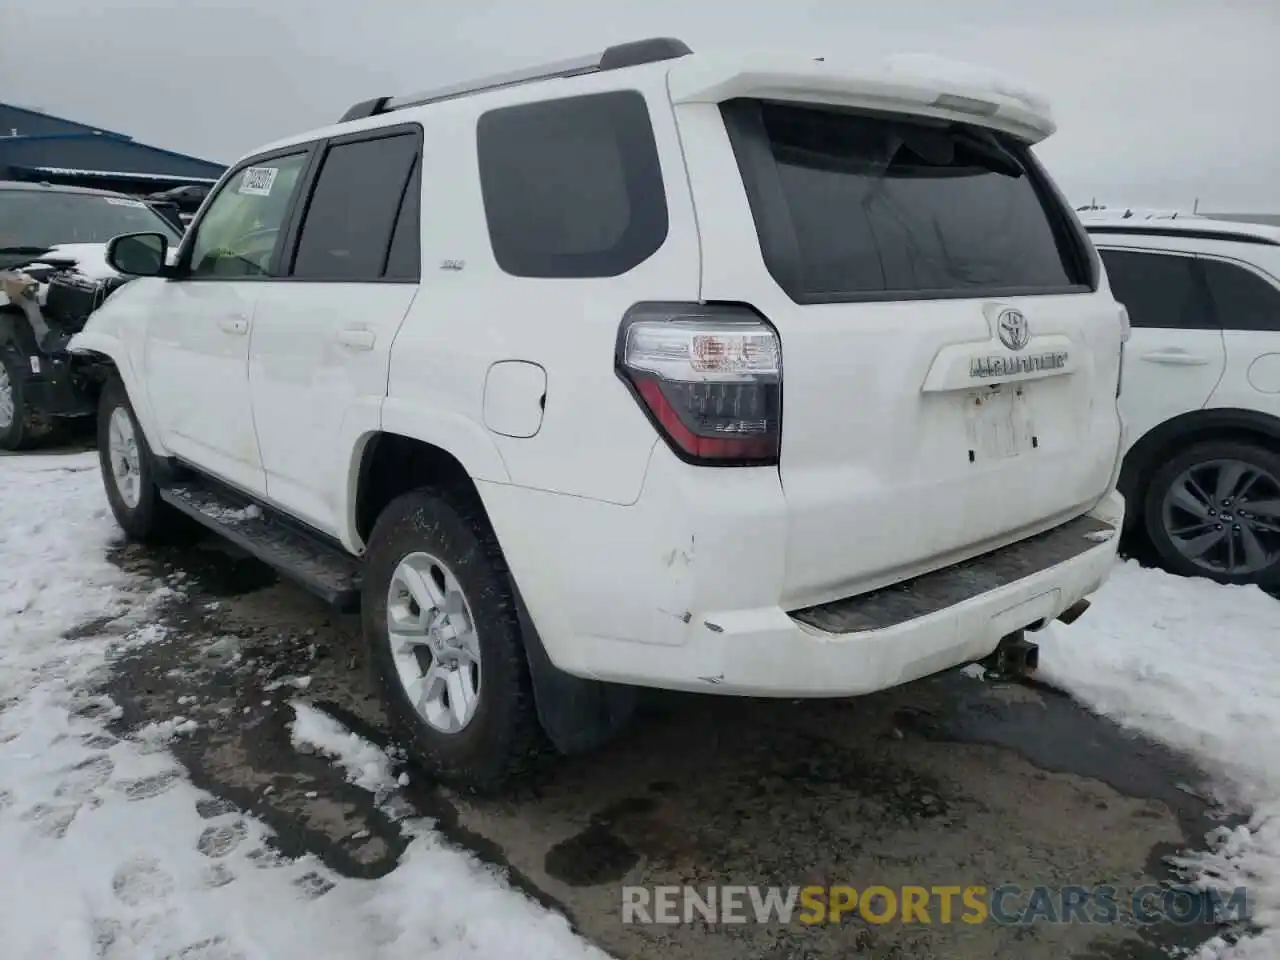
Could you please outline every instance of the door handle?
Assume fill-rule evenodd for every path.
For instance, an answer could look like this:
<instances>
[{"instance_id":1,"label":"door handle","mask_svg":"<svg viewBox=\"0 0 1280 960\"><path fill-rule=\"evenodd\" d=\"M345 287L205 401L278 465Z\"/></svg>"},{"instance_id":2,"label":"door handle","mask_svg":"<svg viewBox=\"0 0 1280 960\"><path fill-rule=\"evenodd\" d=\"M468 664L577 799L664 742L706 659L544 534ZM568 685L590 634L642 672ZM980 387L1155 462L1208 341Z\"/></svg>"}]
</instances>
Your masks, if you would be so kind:
<instances>
[{"instance_id":1,"label":"door handle","mask_svg":"<svg viewBox=\"0 0 1280 960\"><path fill-rule=\"evenodd\" d=\"M237 335L243 335L248 332L249 324L247 316L243 315L234 315L221 318L219 322L219 327L225 332Z\"/></svg>"},{"instance_id":2,"label":"door handle","mask_svg":"<svg viewBox=\"0 0 1280 960\"><path fill-rule=\"evenodd\" d=\"M355 328L347 328L338 332L337 337L339 343L351 349L365 351L373 349L376 341L375 334L370 330Z\"/></svg>"},{"instance_id":3,"label":"door handle","mask_svg":"<svg viewBox=\"0 0 1280 960\"><path fill-rule=\"evenodd\" d=\"M1208 365L1211 361L1204 356L1193 354L1181 349L1169 349L1149 352L1141 355L1141 359L1145 361L1164 365L1183 366L1201 366Z\"/></svg>"}]
</instances>

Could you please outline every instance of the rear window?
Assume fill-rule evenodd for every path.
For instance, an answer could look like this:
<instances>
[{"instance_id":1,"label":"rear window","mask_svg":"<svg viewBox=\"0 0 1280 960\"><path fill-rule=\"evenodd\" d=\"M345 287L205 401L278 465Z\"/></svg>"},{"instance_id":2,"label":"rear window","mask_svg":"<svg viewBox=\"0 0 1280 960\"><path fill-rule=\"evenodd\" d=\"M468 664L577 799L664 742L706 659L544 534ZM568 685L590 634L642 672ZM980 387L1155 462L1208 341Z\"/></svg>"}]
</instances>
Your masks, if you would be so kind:
<instances>
[{"instance_id":1,"label":"rear window","mask_svg":"<svg viewBox=\"0 0 1280 960\"><path fill-rule=\"evenodd\" d=\"M555 278L613 277L633 269L659 249L668 234L668 211L657 149L644 96L634 91L618 91L497 108L480 116L477 127L479 171L490 240L497 264L507 273L522 277Z\"/></svg>"},{"instance_id":2,"label":"rear window","mask_svg":"<svg viewBox=\"0 0 1280 960\"><path fill-rule=\"evenodd\" d=\"M1093 270L1081 232L1024 145L990 131L958 124L862 114L838 109L736 100L721 106L750 202L766 263L776 281L797 303L1061 293L1093 288Z\"/></svg>"}]
</instances>

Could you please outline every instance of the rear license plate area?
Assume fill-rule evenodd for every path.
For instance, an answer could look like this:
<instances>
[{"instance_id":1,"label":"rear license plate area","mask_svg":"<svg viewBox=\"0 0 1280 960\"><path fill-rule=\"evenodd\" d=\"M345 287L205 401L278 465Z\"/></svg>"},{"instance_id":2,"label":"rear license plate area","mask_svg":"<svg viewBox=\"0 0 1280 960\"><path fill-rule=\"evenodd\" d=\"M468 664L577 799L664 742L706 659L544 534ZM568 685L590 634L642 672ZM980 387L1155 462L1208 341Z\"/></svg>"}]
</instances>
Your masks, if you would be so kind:
<instances>
[{"instance_id":1,"label":"rear license plate area","mask_svg":"<svg viewBox=\"0 0 1280 960\"><path fill-rule=\"evenodd\" d=\"M1004 384L968 392L965 398L966 422L969 445L969 458L971 462L1005 459L1020 455L1037 446L1026 395L1027 386L1020 384Z\"/></svg>"}]
</instances>

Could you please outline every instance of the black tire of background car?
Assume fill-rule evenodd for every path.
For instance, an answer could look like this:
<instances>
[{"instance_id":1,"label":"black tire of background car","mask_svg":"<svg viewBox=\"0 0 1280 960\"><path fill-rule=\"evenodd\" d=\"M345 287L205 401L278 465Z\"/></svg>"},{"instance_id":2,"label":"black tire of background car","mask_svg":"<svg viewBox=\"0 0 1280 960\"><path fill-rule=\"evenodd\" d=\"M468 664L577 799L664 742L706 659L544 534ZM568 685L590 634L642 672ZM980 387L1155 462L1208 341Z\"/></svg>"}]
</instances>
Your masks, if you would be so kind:
<instances>
[{"instance_id":1,"label":"black tire of background car","mask_svg":"<svg viewBox=\"0 0 1280 960\"><path fill-rule=\"evenodd\" d=\"M55 431L53 422L40 417L28 408L24 398L25 369L10 351L0 350L0 360L8 375L14 402L14 414L8 427L0 430L0 450L11 451L29 450L39 443L51 440Z\"/></svg>"},{"instance_id":2,"label":"black tire of background car","mask_svg":"<svg viewBox=\"0 0 1280 960\"><path fill-rule=\"evenodd\" d=\"M428 488L402 495L387 506L376 522L365 557L361 605L363 634L390 719L417 760L436 777L476 793L495 793L530 775L548 753L548 745L538 720L510 577L500 547L482 510L467 497ZM418 550L437 556L451 568L471 606L480 647L481 693L474 717L461 731L448 735L432 729L415 711L398 678L387 638L387 602L391 579L401 559Z\"/></svg>"},{"instance_id":3,"label":"black tire of background car","mask_svg":"<svg viewBox=\"0 0 1280 960\"><path fill-rule=\"evenodd\" d=\"M144 543L166 543L181 539L192 532L193 524L181 513L160 499L156 478L157 471L153 455L127 396L127 392L118 375L113 373L105 385L100 396L97 423L97 444L104 486L109 504L117 522L131 540ZM123 408L131 420L139 451L141 493L137 507L129 507L120 496L110 462L108 435L112 414L118 408Z\"/></svg>"},{"instance_id":4,"label":"black tire of background car","mask_svg":"<svg viewBox=\"0 0 1280 960\"><path fill-rule=\"evenodd\" d=\"M1145 532L1162 566L1169 572L1183 576L1205 578L1228 584L1243 584L1256 583L1269 588L1280 582L1280 559L1256 574L1244 575L1214 574L1195 565L1179 552L1164 529L1162 514L1163 499L1171 484L1185 471L1196 464L1221 459L1232 459L1262 467L1276 477L1280 477L1280 455L1256 444L1245 441L1224 440L1197 443L1176 454L1159 466L1151 476L1142 506Z\"/></svg>"}]
</instances>

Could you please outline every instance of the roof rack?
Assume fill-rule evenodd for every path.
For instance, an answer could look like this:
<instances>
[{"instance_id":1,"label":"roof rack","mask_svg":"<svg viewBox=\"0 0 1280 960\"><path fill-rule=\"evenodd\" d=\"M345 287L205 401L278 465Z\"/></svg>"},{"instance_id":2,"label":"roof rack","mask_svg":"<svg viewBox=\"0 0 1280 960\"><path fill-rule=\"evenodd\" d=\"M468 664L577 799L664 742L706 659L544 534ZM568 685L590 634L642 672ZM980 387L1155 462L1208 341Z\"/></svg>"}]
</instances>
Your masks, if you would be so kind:
<instances>
[{"instance_id":1,"label":"roof rack","mask_svg":"<svg viewBox=\"0 0 1280 960\"><path fill-rule=\"evenodd\" d=\"M340 123L363 119L393 111L467 96L481 92L543 80L578 76L675 59L692 54L692 50L679 39L659 37L639 40L610 46L600 53L487 77L402 97L379 97L355 103L341 118Z\"/></svg>"},{"instance_id":2,"label":"roof rack","mask_svg":"<svg viewBox=\"0 0 1280 960\"><path fill-rule=\"evenodd\" d=\"M1162 222L1129 220L1113 221L1098 221L1082 220L1082 224L1089 234L1128 234L1144 236L1158 236L1208 240L1219 240L1270 246L1280 246L1280 239L1265 235L1261 232L1239 231L1222 227L1220 222L1207 218L1200 218L1218 226L1175 227L1167 221ZM1197 222L1187 219L1176 222L1191 224ZM1262 228L1266 225L1256 224Z\"/></svg>"}]
</instances>

